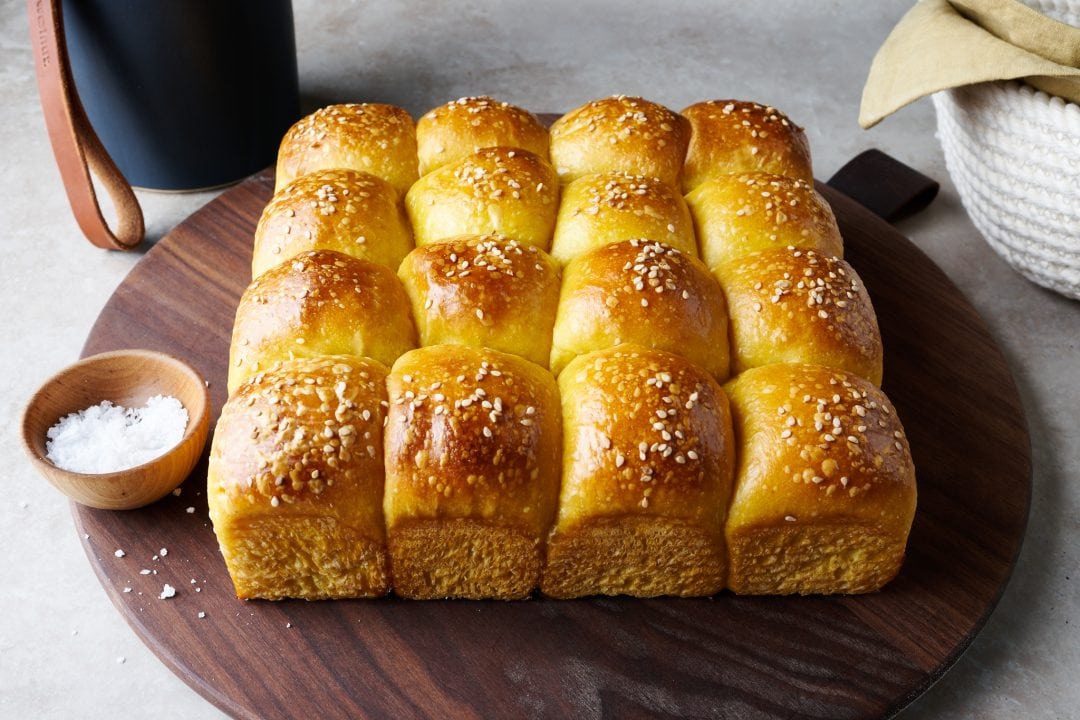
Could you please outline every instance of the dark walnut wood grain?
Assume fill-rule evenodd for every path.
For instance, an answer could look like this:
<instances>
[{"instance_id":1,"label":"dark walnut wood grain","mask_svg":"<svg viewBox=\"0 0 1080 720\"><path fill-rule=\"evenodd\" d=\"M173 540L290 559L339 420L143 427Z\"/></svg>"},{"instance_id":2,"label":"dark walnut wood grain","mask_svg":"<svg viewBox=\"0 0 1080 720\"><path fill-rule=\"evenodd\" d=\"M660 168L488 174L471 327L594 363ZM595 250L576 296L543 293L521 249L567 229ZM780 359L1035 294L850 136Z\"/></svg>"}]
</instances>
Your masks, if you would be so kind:
<instances>
[{"instance_id":1,"label":"dark walnut wood grain","mask_svg":"<svg viewBox=\"0 0 1080 720\"><path fill-rule=\"evenodd\" d=\"M919 507L901 575L878 594L854 597L738 597L725 593L710 599L591 599L578 601L468 602L351 601L266 603L236 601L207 516L205 456L178 495L138 511L110 512L72 506L88 555L107 593L136 632L173 671L223 711L240 718L474 717L479 718L577 717L862 718L891 716L921 693L953 663L985 622L1010 576L1025 528L1030 490L1029 438L1010 371L980 318L947 277L920 251L879 218L836 192L823 188L839 219L850 260L864 278L878 313L885 342L885 385L907 428L918 471ZM251 236L258 216L272 189L272 176L265 172L237 186L187 220L149 251L111 298L85 344L84 355L127 346L161 350L185 358L209 380L215 419L225 398L227 351L235 307L249 276ZM177 588L176 598L158 600L164 582Z\"/></svg>"}]
</instances>

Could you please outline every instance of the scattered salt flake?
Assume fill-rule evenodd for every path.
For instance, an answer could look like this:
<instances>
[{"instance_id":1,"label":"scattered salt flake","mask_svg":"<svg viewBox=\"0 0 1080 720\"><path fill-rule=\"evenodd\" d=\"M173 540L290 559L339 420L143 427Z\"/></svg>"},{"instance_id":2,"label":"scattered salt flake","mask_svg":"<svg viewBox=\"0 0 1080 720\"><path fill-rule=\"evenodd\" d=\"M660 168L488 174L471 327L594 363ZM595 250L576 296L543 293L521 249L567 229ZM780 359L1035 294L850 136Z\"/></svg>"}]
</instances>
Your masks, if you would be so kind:
<instances>
[{"instance_id":1,"label":"scattered salt flake","mask_svg":"<svg viewBox=\"0 0 1080 720\"><path fill-rule=\"evenodd\" d=\"M202 619L206 617L206 613L202 611L200 611L197 615L198 619Z\"/></svg>"},{"instance_id":2,"label":"scattered salt flake","mask_svg":"<svg viewBox=\"0 0 1080 720\"><path fill-rule=\"evenodd\" d=\"M77 629L72 631L72 636L77 636L79 631Z\"/></svg>"},{"instance_id":3,"label":"scattered salt flake","mask_svg":"<svg viewBox=\"0 0 1080 720\"><path fill-rule=\"evenodd\" d=\"M28 502L26 501L20 501L21 502L19 504L20 508L24 509L28 508Z\"/></svg>"},{"instance_id":4,"label":"scattered salt flake","mask_svg":"<svg viewBox=\"0 0 1080 720\"><path fill-rule=\"evenodd\" d=\"M117 549L114 553L115 557L119 558L123 558L126 554L124 550L120 549Z\"/></svg>"},{"instance_id":5,"label":"scattered salt flake","mask_svg":"<svg viewBox=\"0 0 1080 720\"><path fill-rule=\"evenodd\" d=\"M194 506L190 506L186 508L186 513L189 514L194 514L195 512L195 508Z\"/></svg>"},{"instance_id":6,"label":"scattered salt flake","mask_svg":"<svg viewBox=\"0 0 1080 720\"><path fill-rule=\"evenodd\" d=\"M46 451L48 459L59 468L82 473L103 473L117 471L137 466L160 456L175 446L181 441L188 422L188 412L175 397L157 395L148 399L143 408L126 408L106 401L63 417L47 431Z\"/></svg>"},{"instance_id":7,"label":"scattered salt flake","mask_svg":"<svg viewBox=\"0 0 1080 720\"><path fill-rule=\"evenodd\" d=\"M201 587L196 587L195 592L201 592Z\"/></svg>"},{"instance_id":8,"label":"scattered salt flake","mask_svg":"<svg viewBox=\"0 0 1080 720\"><path fill-rule=\"evenodd\" d=\"M163 587L161 594L159 595L159 599L168 599L173 597L176 595L176 591L174 587L166 583Z\"/></svg>"},{"instance_id":9,"label":"scattered salt flake","mask_svg":"<svg viewBox=\"0 0 1080 720\"><path fill-rule=\"evenodd\" d=\"M128 593L132 592L132 588L130 587L124 587L122 590L123 593Z\"/></svg>"},{"instance_id":10,"label":"scattered salt flake","mask_svg":"<svg viewBox=\"0 0 1080 720\"><path fill-rule=\"evenodd\" d=\"M287 629L292 627L292 626L291 622L287 622L285 627L287 628Z\"/></svg>"},{"instance_id":11,"label":"scattered salt flake","mask_svg":"<svg viewBox=\"0 0 1080 720\"><path fill-rule=\"evenodd\" d=\"M126 662L126 658L123 656L119 656L121 657L117 657L116 662L119 664L123 664Z\"/></svg>"},{"instance_id":12,"label":"scattered salt flake","mask_svg":"<svg viewBox=\"0 0 1080 720\"><path fill-rule=\"evenodd\" d=\"M150 575L152 571L148 569L141 569L140 571L140 575Z\"/></svg>"},{"instance_id":13,"label":"scattered salt flake","mask_svg":"<svg viewBox=\"0 0 1080 720\"><path fill-rule=\"evenodd\" d=\"M167 556L168 552L167 548L162 547L159 551L160 556L163 557Z\"/></svg>"},{"instance_id":14,"label":"scattered salt flake","mask_svg":"<svg viewBox=\"0 0 1080 720\"><path fill-rule=\"evenodd\" d=\"M176 487L172 492L173 495L179 497L182 493L182 488L180 487Z\"/></svg>"}]
</instances>

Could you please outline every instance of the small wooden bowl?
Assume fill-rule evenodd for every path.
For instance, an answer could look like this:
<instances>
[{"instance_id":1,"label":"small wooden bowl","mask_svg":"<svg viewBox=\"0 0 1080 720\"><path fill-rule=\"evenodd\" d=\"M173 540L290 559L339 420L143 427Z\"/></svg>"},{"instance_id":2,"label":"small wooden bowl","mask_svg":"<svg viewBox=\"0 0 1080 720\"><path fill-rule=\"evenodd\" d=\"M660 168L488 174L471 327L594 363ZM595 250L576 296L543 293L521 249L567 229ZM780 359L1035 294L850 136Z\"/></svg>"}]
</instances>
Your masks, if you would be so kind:
<instances>
[{"instance_id":1,"label":"small wooden bowl","mask_svg":"<svg viewBox=\"0 0 1080 720\"><path fill-rule=\"evenodd\" d=\"M28 402L22 417L22 438L24 449L37 470L54 486L76 502L95 508L116 510L143 507L167 495L184 481L200 458L208 435L210 407L209 394L204 380L185 362L166 354L144 350L122 350L91 356L70 366L47 380ZM164 454L144 464L121 471L97 474L71 472L57 467L46 458L47 432L60 418L106 400L125 407L142 407L150 397L158 394L173 396L181 402L188 412L188 424L180 443Z\"/></svg>"}]
</instances>

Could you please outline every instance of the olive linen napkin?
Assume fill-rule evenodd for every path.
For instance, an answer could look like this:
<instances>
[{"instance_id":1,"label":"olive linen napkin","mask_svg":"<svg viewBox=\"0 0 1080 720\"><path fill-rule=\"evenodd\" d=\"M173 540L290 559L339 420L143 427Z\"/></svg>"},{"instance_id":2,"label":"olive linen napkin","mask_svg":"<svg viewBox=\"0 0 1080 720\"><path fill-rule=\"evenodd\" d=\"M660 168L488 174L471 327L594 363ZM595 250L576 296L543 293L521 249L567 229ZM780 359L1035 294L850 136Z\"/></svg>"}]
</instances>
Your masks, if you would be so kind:
<instances>
[{"instance_id":1,"label":"olive linen napkin","mask_svg":"<svg viewBox=\"0 0 1080 720\"><path fill-rule=\"evenodd\" d=\"M1021 79L1038 89L1080 105L1080 29L1047 17L1015 0L922 0L907 12L880 48L872 64L862 97L859 122L863 128L870 128L888 115L922 97L945 89L987 81Z\"/></svg>"}]
</instances>

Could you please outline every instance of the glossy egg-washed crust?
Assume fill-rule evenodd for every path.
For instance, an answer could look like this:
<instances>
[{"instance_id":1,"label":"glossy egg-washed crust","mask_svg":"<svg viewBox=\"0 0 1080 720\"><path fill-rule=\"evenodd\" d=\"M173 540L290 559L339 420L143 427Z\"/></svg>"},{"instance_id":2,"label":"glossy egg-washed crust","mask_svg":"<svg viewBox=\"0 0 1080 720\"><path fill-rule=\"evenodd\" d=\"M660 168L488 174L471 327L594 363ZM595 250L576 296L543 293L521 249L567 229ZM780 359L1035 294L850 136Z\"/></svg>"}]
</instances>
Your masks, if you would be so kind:
<instances>
[{"instance_id":1,"label":"glossy egg-washed crust","mask_svg":"<svg viewBox=\"0 0 1080 720\"><path fill-rule=\"evenodd\" d=\"M638 97L619 95L590 102L560 117L551 127L551 160L561 182L568 183L584 175L617 171L654 177L677 188L690 138L690 124L687 119L663 106Z\"/></svg>"},{"instance_id":2,"label":"glossy egg-washed crust","mask_svg":"<svg viewBox=\"0 0 1080 720\"><path fill-rule=\"evenodd\" d=\"M386 181L369 173L344 168L311 172L291 182L274 195L263 211L255 231L251 277L257 277L270 268L304 251L318 249L332 250L396 269L404 257L414 246L411 229L397 193Z\"/></svg>"},{"instance_id":3,"label":"glossy egg-washed crust","mask_svg":"<svg viewBox=\"0 0 1080 720\"><path fill-rule=\"evenodd\" d=\"M733 100L712 100L693 104L679 113L689 121L692 131L682 175L682 191L687 194L712 175L762 171L791 177L813 184L812 164L809 145L804 131L777 109L752 102Z\"/></svg>"},{"instance_id":4,"label":"glossy egg-washed crust","mask_svg":"<svg viewBox=\"0 0 1080 720\"><path fill-rule=\"evenodd\" d=\"M419 119L416 127L420 172L422 176L486 147L501 146L521 148L548 161L549 157L549 135L547 130L535 115L519 107L484 96L461 98L432 109Z\"/></svg>"},{"instance_id":5,"label":"glossy egg-washed crust","mask_svg":"<svg viewBox=\"0 0 1080 720\"><path fill-rule=\"evenodd\" d=\"M561 444L559 394L553 377L545 370L518 357L493 350L450 345L421 348L399 358L388 379L389 411L385 439L386 465L385 513L395 592L407 597L519 598L528 595L538 584L544 537L552 523L558 497Z\"/></svg>"},{"instance_id":6,"label":"glossy egg-washed crust","mask_svg":"<svg viewBox=\"0 0 1080 720\"><path fill-rule=\"evenodd\" d=\"M663 242L688 254L697 256L697 246L691 217L685 201L676 188L655 178L617 171L583 176L564 187L556 221L551 252L556 261L564 264L587 251L611 243L640 238Z\"/></svg>"},{"instance_id":7,"label":"glossy egg-washed crust","mask_svg":"<svg viewBox=\"0 0 1080 720\"><path fill-rule=\"evenodd\" d=\"M577 355L624 343L630 343L667 351L686 357L722 382L728 377L729 361L727 313L722 289L703 264L694 257L662 243L645 240L629 240L598 248L578 257L565 267L552 340L551 369L557 375Z\"/></svg>"},{"instance_id":8,"label":"glossy egg-washed crust","mask_svg":"<svg viewBox=\"0 0 1080 720\"><path fill-rule=\"evenodd\" d=\"M291 360L256 376L239 388L225 404L214 435L208 471L208 502L215 533L239 597L273 599L292 597L308 599L381 596L390 590L382 505L384 481L383 424L386 411L386 367L373 360L345 355Z\"/></svg>"},{"instance_id":9,"label":"glossy egg-washed crust","mask_svg":"<svg viewBox=\"0 0 1080 720\"><path fill-rule=\"evenodd\" d=\"M547 368L560 289L560 271L558 265L543 251L515 240L490 236L464 236L417 248L407 256L398 271L411 303L421 345L456 344L490 348L518 355Z\"/></svg>"},{"instance_id":10,"label":"glossy egg-washed crust","mask_svg":"<svg viewBox=\"0 0 1080 720\"><path fill-rule=\"evenodd\" d=\"M384 266L325 250L307 251L272 268L251 283L242 295L237 309L230 348L229 391L234 392L244 380L278 362L297 357L345 354L370 357L389 366L403 353L417 346L417 339L406 293L395 273Z\"/></svg>"},{"instance_id":11,"label":"glossy egg-washed crust","mask_svg":"<svg viewBox=\"0 0 1080 720\"><path fill-rule=\"evenodd\" d=\"M490 147L463 157L424 176L409 190L405 200L418 247L450 237L467 234L501 234L524 244L547 250L550 246L559 204L559 185L554 172L546 160L528 151L512 147Z\"/></svg>"},{"instance_id":12,"label":"glossy egg-washed crust","mask_svg":"<svg viewBox=\"0 0 1080 720\"><path fill-rule=\"evenodd\" d=\"M726 294L730 326L732 373L737 374L750 368L775 363L813 363L848 370L880 386L882 378L883 349L876 316L870 298L857 273L846 261L808 250L790 247L757 252L716 266L714 272Z\"/></svg>"},{"instance_id":13,"label":"glossy egg-washed crust","mask_svg":"<svg viewBox=\"0 0 1080 720\"><path fill-rule=\"evenodd\" d=\"M729 588L740 594L857 593L875 591L895 576L900 567L916 504L915 473L908 442L894 408L884 394L870 382L850 373L817 365L777 364L748 370L727 384L740 454L736 482L725 530L730 554Z\"/></svg>"},{"instance_id":14,"label":"glossy egg-washed crust","mask_svg":"<svg viewBox=\"0 0 1080 720\"><path fill-rule=\"evenodd\" d=\"M371 173L386 180L402 197L418 177L418 161L415 125L408 112L397 106L372 103L347 103L324 107L297 121L285 134L280 145L277 158L275 190L280 190L295 179L307 173L323 169L348 168Z\"/></svg>"},{"instance_id":15,"label":"glossy egg-washed crust","mask_svg":"<svg viewBox=\"0 0 1080 720\"><path fill-rule=\"evenodd\" d=\"M558 120L548 135L532 114L489 98L463 98L430 111L415 128L406 111L383 105L331 105L298 122L283 139L278 166L279 190L298 174L318 171L275 196L259 226L253 282L240 301L230 354L230 391L210 457L210 507L223 553L240 597L364 597L393 591L408 598L523 598L538 588L554 598L597 594L710 595L722 589L761 594L863 592L880 589L899 569L915 506L914 470L903 429L881 390L881 344L872 307L858 276L842 259L842 240L829 206L814 189L805 133L774 108L738 101L701 102L679 113L639 98L616 96L586 104ZM418 246L396 267L414 224ZM730 368L739 376L721 388Z\"/></svg>"},{"instance_id":16,"label":"glossy egg-washed crust","mask_svg":"<svg viewBox=\"0 0 1080 720\"><path fill-rule=\"evenodd\" d=\"M686 196L693 218L702 260L711 268L718 264L756 251L790 246L817 250L826 255L843 257L843 241L834 215L828 203L812 186L804 181L768 173L746 173L713 176Z\"/></svg>"},{"instance_id":17,"label":"glossy egg-washed crust","mask_svg":"<svg viewBox=\"0 0 1080 720\"><path fill-rule=\"evenodd\" d=\"M731 487L735 452L727 398L712 376L678 355L625 344L578 357L559 375L564 431L563 476L557 520L549 538L541 591L555 597L627 593L641 596L713 594L723 587L726 568L723 528Z\"/></svg>"}]
</instances>

